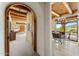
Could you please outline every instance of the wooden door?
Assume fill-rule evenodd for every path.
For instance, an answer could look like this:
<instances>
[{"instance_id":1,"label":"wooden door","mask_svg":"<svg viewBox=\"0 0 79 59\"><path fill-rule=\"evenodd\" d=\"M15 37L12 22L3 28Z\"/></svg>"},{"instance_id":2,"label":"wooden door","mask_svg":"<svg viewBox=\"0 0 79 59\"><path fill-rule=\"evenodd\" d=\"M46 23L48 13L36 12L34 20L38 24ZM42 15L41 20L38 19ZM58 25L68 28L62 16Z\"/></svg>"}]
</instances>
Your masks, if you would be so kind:
<instances>
[{"instance_id":1,"label":"wooden door","mask_svg":"<svg viewBox=\"0 0 79 59\"><path fill-rule=\"evenodd\" d=\"M24 24L20 24L20 28L19 32L25 32L25 25Z\"/></svg>"}]
</instances>

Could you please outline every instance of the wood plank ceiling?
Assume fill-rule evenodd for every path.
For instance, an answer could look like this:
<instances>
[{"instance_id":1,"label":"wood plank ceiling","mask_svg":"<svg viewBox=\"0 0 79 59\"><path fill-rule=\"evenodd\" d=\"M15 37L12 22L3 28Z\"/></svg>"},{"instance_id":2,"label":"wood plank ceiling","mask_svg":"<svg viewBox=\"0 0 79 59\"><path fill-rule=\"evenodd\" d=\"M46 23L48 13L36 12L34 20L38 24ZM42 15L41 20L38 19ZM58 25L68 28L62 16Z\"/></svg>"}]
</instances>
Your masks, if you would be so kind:
<instances>
[{"instance_id":1,"label":"wood plank ceiling","mask_svg":"<svg viewBox=\"0 0 79 59\"><path fill-rule=\"evenodd\" d=\"M17 4L19 5L14 5L9 8L9 10L10 14L14 21L15 20L17 19L26 20L27 11L28 12L30 12L30 10L24 6Z\"/></svg>"},{"instance_id":2,"label":"wood plank ceiling","mask_svg":"<svg viewBox=\"0 0 79 59\"><path fill-rule=\"evenodd\" d=\"M60 17L66 14L75 14L73 13L77 12L77 2L57 2L53 4L52 5L51 7L52 11L52 15L53 19L55 17Z\"/></svg>"}]
</instances>

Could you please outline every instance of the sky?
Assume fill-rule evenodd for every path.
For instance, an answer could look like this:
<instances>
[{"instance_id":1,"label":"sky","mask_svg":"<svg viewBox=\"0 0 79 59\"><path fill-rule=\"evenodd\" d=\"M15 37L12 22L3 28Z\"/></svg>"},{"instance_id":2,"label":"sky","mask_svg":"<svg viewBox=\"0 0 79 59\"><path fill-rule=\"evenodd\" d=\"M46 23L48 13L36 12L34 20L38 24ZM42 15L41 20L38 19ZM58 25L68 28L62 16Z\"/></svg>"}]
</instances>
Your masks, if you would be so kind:
<instances>
[{"instance_id":1,"label":"sky","mask_svg":"<svg viewBox=\"0 0 79 59\"><path fill-rule=\"evenodd\" d=\"M67 23L66 26L72 26L78 24L75 22L71 22L73 23ZM56 24L56 28L59 28L63 26L60 24Z\"/></svg>"}]
</instances>

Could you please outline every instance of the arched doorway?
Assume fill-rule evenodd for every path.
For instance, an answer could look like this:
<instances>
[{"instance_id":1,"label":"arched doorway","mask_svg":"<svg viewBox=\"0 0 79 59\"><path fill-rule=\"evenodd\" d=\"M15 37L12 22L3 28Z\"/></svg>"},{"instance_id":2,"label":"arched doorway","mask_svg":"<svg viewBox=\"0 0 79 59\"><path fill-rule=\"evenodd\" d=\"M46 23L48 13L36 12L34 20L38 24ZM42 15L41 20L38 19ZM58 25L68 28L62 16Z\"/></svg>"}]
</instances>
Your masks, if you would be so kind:
<instances>
[{"instance_id":1,"label":"arched doorway","mask_svg":"<svg viewBox=\"0 0 79 59\"><path fill-rule=\"evenodd\" d=\"M13 16L13 20L15 18L17 18L18 15L19 16L21 17L18 17L20 19L26 19L24 18L27 17L27 18L26 20L29 21L27 20L28 18L29 17L30 17L31 20L31 24L29 24L27 25L28 29L26 30L30 31L28 30L32 31L30 32L32 39L31 37L32 41L32 47L35 52L37 51L37 49L36 45L37 47L36 43L37 45L36 39L37 35L36 37L36 14L35 13L30 7L23 3L10 3L10 5L6 8L5 13L5 55L8 56L10 55L10 48L9 44L10 46L10 41L16 40L16 32L12 32L11 29L11 22L9 21L12 21L11 18ZM27 23L17 22L16 23L16 24L20 24L21 25L19 31L22 32L24 31L24 26L22 25ZM31 17L30 16L25 16L27 15L27 13L30 14L31 12L32 16ZM14 15L16 15L14 18L13 14ZM18 10L18 8L19 8L19 9ZM23 9L20 9L21 8ZM28 12L26 12L26 11L27 11ZM16 12L16 13L15 14L15 12ZM24 22L25 22L25 21L24 20ZM31 29L30 30L30 28L31 28ZM28 35L28 34L27 33L27 35Z\"/></svg>"}]
</instances>

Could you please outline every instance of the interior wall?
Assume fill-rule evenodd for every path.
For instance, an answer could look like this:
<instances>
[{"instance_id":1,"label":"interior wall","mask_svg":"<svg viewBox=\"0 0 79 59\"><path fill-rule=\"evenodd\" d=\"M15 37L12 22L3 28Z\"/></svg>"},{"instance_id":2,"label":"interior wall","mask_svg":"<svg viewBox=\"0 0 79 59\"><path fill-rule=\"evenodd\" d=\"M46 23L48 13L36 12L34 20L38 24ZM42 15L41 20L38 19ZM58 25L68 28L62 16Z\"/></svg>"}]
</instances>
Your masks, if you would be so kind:
<instances>
[{"instance_id":1,"label":"interior wall","mask_svg":"<svg viewBox=\"0 0 79 59\"><path fill-rule=\"evenodd\" d=\"M4 54L4 37L5 39L4 34L4 13L5 15L4 8L5 8L2 4L1 2L0 5L0 56L3 56Z\"/></svg>"},{"instance_id":2,"label":"interior wall","mask_svg":"<svg viewBox=\"0 0 79 59\"><path fill-rule=\"evenodd\" d=\"M50 11L51 13L50 7L50 3L45 3L45 9L44 7L45 11L45 17L44 22L45 20L45 26L44 24L45 28L44 26L45 30L44 36L45 34L44 38L45 36L45 54L46 56L50 56L54 53L51 52L53 51L52 44L52 39L51 26L51 15Z\"/></svg>"},{"instance_id":3,"label":"interior wall","mask_svg":"<svg viewBox=\"0 0 79 59\"><path fill-rule=\"evenodd\" d=\"M29 3L28 1L27 3L24 3L29 6L35 11L37 18L37 51L40 55L44 55L44 12L42 11L44 11L42 7L41 8L41 4L37 2L38 3L32 2ZM5 31L4 29L6 28L4 27L5 23L5 10L8 5L10 2L0 2L0 55L5 55L4 51L5 51L4 45L5 39L5 35L4 37L5 33L4 35ZM40 12L39 13L39 11L40 11Z\"/></svg>"},{"instance_id":4,"label":"interior wall","mask_svg":"<svg viewBox=\"0 0 79 59\"><path fill-rule=\"evenodd\" d=\"M31 2L26 4L31 7L35 12L37 17L37 51L40 55L44 55L44 9L42 7L44 4L41 5L40 3ZM39 11L40 11L40 12L39 13Z\"/></svg>"},{"instance_id":5,"label":"interior wall","mask_svg":"<svg viewBox=\"0 0 79 59\"><path fill-rule=\"evenodd\" d=\"M78 13L78 43L79 41L79 3L77 3Z\"/></svg>"},{"instance_id":6,"label":"interior wall","mask_svg":"<svg viewBox=\"0 0 79 59\"><path fill-rule=\"evenodd\" d=\"M33 18L32 17L33 15L30 11L29 13L28 11L27 15L26 19L27 17L26 24L26 37L29 42L29 44L30 42L32 46L32 31L33 33L32 29L32 25L33 27L32 22Z\"/></svg>"}]
</instances>

